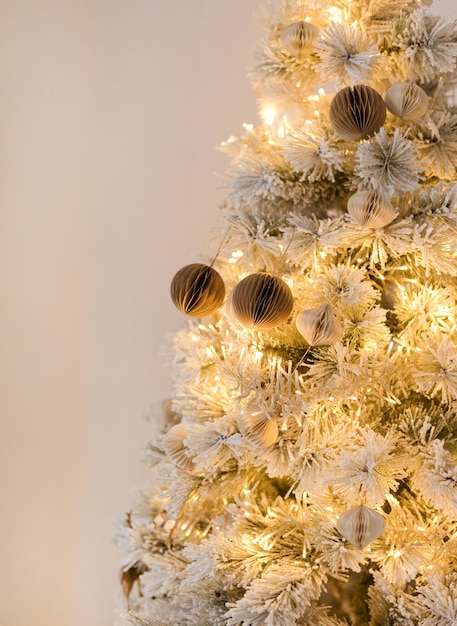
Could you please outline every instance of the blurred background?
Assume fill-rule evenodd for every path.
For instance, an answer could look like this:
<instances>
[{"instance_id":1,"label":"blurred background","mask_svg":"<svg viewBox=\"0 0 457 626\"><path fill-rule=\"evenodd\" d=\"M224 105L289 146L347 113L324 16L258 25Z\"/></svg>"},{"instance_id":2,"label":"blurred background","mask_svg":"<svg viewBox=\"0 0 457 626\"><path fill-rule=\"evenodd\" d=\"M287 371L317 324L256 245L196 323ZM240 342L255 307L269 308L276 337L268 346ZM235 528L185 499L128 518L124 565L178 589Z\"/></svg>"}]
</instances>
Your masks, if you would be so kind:
<instances>
[{"instance_id":1,"label":"blurred background","mask_svg":"<svg viewBox=\"0 0 457 626\"><path fill-rule=\"evenodd\" d=\"M133 492L146 481L143 450L152 428L144 418L168 395L170 374L164 354L166 336L185 322L169 300L169 283L176 270L218 247L209 242L218 221L218 209L225 195L216 174L227 169L227 157L213 149L229 136L242 134L242 122L258 123L255 97L247 74L255 42L264 34L254 16L262 0L0 0L0 259L1 281L0 332L0 561L2 569L0 589L0 626L112 626L119 606L118 574L122 555L112 542L115 524L130 507ZM433 12L457 17L454 0L435 0Z\"/></svg>"}]
</instances>

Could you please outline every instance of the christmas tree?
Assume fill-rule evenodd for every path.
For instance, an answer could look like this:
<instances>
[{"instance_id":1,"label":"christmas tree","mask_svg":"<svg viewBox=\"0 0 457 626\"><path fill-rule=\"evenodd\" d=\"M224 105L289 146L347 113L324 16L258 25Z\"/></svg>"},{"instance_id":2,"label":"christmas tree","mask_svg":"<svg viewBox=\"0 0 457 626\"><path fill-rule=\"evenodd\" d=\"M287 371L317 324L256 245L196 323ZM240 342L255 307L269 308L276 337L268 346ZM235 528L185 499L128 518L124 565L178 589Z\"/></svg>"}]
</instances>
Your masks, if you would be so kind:
<instances>
[{"instance_id":1,"label":"christmas tree","mask_svg":"<svg viewBox=\"0 0 457 626\"><path fill-rule=\"evenodd\" d=\"M221 210L220 248L215 256L179 269L170 287L174 303L189 319L173 339L173 398L164 405L164 429L146 446L152 480L120 527L117 540L125 552L122 571L127 623L139 626L341 626L345 624L449 626L457 624L457 225L457 109L450 100L456 83L457 25L432 14L421 0L281 0L261 13L268 34L258 49L252 75L262 121L222 144L229 157L226 201Z\"/></svg>"}]
</instances>

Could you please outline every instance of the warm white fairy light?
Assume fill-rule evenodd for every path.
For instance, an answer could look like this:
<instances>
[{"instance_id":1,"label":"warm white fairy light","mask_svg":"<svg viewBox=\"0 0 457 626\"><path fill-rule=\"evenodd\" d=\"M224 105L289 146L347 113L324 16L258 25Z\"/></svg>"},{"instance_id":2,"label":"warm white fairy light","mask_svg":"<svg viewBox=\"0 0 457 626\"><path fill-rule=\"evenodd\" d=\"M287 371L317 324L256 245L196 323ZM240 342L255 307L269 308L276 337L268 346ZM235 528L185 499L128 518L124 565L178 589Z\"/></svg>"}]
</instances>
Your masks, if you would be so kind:
<instances>
[{"instance_id":1,"label":"warm white fairy light","mask_svg":"<svg viewBox=\"0 0 457 626\"><path fill-rule=\"evenodd\" d=\"M275 121L277 113L273 108L267 107L262 110L262 117L264 121L265 125L272 126Z\"/></svg>"},{"instance_id":2,"label":"warm white fairy light","mask_svg":"<svg viewBox=\"0 0 457 626\"><path fill-rule=\"evenodd\" d=\"M337 23L342 23L344 15L343 16L343 11L344 10L339 7L335 6L330 6L326 11L331 21Z\"/></svg>"}]
</instances>

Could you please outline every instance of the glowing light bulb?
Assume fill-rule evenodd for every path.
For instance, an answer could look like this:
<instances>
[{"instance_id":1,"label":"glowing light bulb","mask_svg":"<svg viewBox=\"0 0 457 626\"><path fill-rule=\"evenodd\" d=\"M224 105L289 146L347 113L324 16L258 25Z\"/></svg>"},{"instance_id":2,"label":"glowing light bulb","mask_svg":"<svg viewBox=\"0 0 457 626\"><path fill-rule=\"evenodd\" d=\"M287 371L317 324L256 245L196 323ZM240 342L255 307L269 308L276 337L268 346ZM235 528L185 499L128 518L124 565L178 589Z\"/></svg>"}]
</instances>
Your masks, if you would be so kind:
<instances>
[{"instance_id":1,"label":"glowing light bulb","mask_svg":"<svg viewBox=\"0 0 457 626\"><path fill-rule=\"evenodd\" d=\"M328 8L327 12L331 21L335 22L336 23L342 23L343 19L343 11L340 7L332 6Z\"/></svg>"},{"instance_id":2,"label":"glowing light bulb","mask_svg":"<svg viewBox=\"0 0 457 626\"><path fill-rule=\"evenodd\" d=\"M274 109L270 108L265 108L262 112L263 119L266 125L271 125L274 123L276 116L276 112Z\"/></svg>"}]
</instances>

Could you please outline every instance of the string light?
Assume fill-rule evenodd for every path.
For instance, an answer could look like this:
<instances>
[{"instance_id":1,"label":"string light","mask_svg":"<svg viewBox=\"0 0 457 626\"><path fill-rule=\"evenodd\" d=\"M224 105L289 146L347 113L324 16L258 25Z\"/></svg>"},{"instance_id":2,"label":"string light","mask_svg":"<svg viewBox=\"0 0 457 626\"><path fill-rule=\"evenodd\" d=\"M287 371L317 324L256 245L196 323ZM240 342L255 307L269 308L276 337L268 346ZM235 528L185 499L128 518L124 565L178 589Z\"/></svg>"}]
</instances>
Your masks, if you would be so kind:
<instances>
[{"instance_id":1,"label":"string light","mask_svg":"<svg viewBox=\"0 0 457 626\"><path fill-rule=\"evenodd\" d=\"M273 125L274 122L276 118L276 112L274 109L267 107L262 110L262 117L264 121L265 124L269 126Z\"/></svg>"},{"instance_id":2,"label":"string light","mask_svg":"<svg viewBox=\"0 0 457 626\"><path fill-rule=\"evenodd\" d=\"M337 23L342 23L343 21L343 11L340 7L332 6L327 9L327 14L328 14L331 21Z\"/></svg>"}]
</instances>

